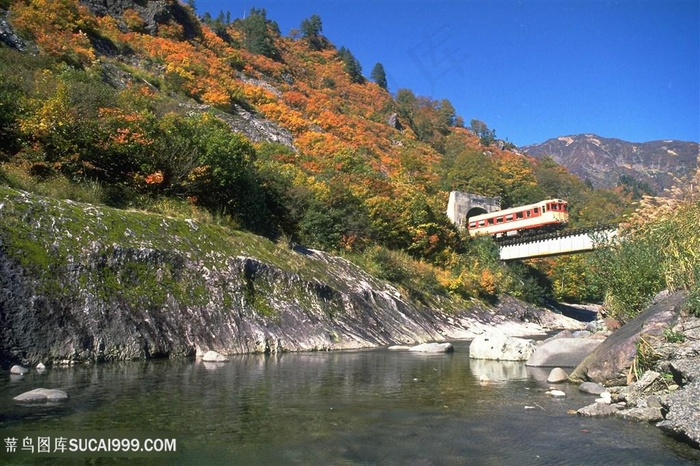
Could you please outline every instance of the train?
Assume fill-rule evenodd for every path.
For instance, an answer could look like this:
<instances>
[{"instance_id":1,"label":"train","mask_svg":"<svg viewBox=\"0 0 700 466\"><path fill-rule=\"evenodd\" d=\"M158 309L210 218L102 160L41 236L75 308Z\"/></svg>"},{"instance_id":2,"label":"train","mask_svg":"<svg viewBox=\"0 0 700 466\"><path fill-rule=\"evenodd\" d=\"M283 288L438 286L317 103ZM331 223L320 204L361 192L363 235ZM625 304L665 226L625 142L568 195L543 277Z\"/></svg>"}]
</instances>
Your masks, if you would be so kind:
<instances>
[{"instance_id":1,"label":"train","mask_svg":"<svg viewBox=\"0 0 700 466\"><path fill-rule=\"evenodd\" d=\"M553 231L563 228L569 221L568 203L561 199L548 199L537 203L497 211L470 217L468 221L468 231L470 236L490 235L497 239L547 231Z\"/></svg>"}]
</instances>

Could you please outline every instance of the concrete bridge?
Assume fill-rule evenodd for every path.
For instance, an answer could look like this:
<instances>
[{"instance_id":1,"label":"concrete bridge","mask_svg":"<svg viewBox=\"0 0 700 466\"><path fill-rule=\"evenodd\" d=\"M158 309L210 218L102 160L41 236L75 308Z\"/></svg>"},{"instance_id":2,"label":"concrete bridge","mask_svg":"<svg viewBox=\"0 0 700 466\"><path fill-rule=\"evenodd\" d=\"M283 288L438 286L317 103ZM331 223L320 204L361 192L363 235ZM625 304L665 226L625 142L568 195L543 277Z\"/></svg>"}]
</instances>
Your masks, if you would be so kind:
<instances>
[{"instance_id":1,"label":"concrete bridge","mask_svg":"<svg viewBox=\"0 0 700 466\"><path fill-rule=\"evenodd\" d=\"M520 259L534 258L590 251L607 243L617 236L617 227L613 225L567 230L554 233L548 233L530 237L512 238L499 242L500 259L506 261Z\"/></svg>"}]
</instances>

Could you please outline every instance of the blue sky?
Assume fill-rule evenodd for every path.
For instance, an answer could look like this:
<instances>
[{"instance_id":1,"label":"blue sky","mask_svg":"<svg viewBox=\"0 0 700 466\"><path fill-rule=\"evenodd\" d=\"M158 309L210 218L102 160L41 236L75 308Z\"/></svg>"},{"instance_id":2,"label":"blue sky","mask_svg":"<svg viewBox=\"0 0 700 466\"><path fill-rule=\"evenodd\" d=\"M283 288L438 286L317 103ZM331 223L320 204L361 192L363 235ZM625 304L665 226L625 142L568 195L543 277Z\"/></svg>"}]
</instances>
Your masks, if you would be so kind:
<instances>
[{"instance_id":1,"label":"blue sky","mask_svg":"<svg viewBox=\"0 0 700 466\"><path fill-rule=\"evenodd\" d=\"M313 14L320 15L324 34L338 47L346 46L360 62L366 77L378 61L385 67L391 93L406 87L421 96L449 100L468 124L472 118L482 120L500 137L521 146L565 135L589 133L636 142L671 139L700 142L700 0L630 1L468 1L464 0L402 1L395 0L349 1L248 0L244 1L196 0L197 13L229 11L233 20L253 8L266 8L268 18L277 22L285 36Z\"/></svg>"}]
</instances>

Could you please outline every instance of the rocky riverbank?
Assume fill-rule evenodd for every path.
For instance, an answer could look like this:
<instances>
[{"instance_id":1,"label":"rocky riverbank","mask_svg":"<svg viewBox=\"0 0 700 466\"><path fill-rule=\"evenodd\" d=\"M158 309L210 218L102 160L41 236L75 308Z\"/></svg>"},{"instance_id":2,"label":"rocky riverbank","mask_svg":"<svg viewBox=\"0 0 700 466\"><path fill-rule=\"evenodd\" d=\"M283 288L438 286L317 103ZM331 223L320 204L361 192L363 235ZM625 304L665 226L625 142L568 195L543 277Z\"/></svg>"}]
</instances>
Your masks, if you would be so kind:
<instances>
[{"instance_id":1,"label":"rocky riverbank","mask_svg":"<svg viewBox=\"0 0 700 466\"><path fill-rule=\"evenodd\" d=\"M580 410L579 414L587 416L600 416L615 415L630 420L653 423L671 435L700 449L700 319L685 312L686 293L680 292L671 294L662 294L640 315L613 333L602 343L575 369L570 378L573 382L598 383L610 396Z\"/></svg>"},{"instance_id":2,"label":"rocky riverbank","mask_svg":"<svg viewBox=\"0 0 700 466\"><path fill-rule=\"evenodd\" d=\"M492 307L477 303L457 303L437 295L428 302L414 300L390 284L374 278L349 261L314 250L286 247L244 232L230 232L212 224L45 198L0 186L0 357L5 367L18 362L26 364L65 364L163 357L187 357L213 350L222 354L345 349L470 338L496 325L510 335L539 334L555 329L582 327L579 321L505 297Z\"/></svg>"}]
</instances>

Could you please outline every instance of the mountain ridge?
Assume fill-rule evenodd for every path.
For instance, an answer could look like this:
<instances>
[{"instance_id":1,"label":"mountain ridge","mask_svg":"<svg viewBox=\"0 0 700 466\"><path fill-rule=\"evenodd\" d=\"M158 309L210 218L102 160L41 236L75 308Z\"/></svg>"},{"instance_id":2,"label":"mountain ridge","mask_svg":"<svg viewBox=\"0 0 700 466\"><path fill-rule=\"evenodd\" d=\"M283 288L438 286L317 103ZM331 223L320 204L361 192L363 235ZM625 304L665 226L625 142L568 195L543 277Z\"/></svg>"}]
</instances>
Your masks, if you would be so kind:
<instances>
[{"instance_id":1,"label":"mountain ridge","mask_svg":"<svg viewBox=\"0 0 700 466\"><path fill-rule=\"evenodd\" d=\"M631 142L616 138L603 137L592 133L583 133L552 138L542 143L524 146L519 149L527 154L537 158L548 156L582 179L587 180L596 188L612 188L618 185L622 177L630 177L651 187L656 193L660 193L691 176L697 168L700 146L697 142L673 140L661 140L642 142Z\"/></svg>"}]
</instances>

